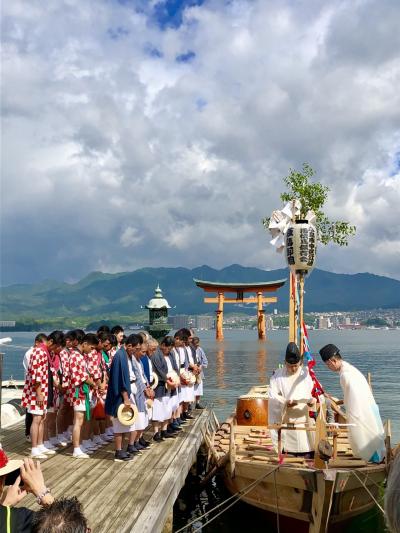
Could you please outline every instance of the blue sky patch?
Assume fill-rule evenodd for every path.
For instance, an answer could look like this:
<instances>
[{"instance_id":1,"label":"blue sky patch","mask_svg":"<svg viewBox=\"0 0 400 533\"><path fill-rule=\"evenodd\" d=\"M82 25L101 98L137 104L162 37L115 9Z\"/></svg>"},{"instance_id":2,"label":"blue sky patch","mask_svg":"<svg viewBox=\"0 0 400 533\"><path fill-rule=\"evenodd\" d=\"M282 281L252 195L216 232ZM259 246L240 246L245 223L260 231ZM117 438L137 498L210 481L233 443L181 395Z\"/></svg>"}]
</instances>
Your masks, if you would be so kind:
<instances>
[{"instance_id":1,"label":"blue sky patch","mask_svg":"<svg viewBox=\"0 0 400 533\"><path fill-rule=\"evenodd\" d=\"M175 60L179 63L189 63L195 59L196 55L193 51L189 51L187 52L176 56Z\"/></svg>"},{"instance_id":2,"label":"blue sky patch","mask_svg":"<svg viewBox=\"0 0 400 533\"><path fill-rule=\"evenodd\" d=\"M159 58L163 57L163 53L156 47L150 43L146 43L144 47L144 50L146 54L153 58Z\"/></svg>"},{"instance_id":3,"label":"blue sky patch","mask_svg":"<svg viewBox=\"0 0 400 533\"><path fill-rule=\"evenodd\" d=\"M108 28L107 32L109 36L112 40L118 40L128 35L129 35L130 31L122 26L119 26L115 28Z\"/></svg>"},{"instance_id":4,"label":"blue sky patch","mask_svg":"<svg viewBox=\"0 0 400 533\"><path fill-rule=\"evenodd\" d=\"M204 98L200 97L196 100L196 107L198 111L202 111L207 105L208 103Z\"/></svg>"},{"instance_id":5,"label":"blue sky patch","mask_svg":"<svg viewBox=\"0 0 400 533\"><path fill-rule=\"evenodd\" d=\"M172 28L177 29L182 23L184 10L188 7L199 6L203 4L205 0L161 0L154 5L152 17L157 24L162 29Z\"/></svg>"}]
</instances>

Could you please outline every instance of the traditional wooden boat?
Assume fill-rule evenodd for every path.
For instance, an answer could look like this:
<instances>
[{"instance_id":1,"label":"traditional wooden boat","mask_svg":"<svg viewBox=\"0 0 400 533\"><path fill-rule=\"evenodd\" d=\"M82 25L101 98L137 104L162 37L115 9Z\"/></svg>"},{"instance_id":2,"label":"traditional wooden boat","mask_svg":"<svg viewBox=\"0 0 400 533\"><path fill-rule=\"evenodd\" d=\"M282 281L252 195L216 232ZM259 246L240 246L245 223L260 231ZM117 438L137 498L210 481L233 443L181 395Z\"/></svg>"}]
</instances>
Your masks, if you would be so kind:
<instances>
[{"instance_id":1,"label":"traditional wooden boat","mask_svg":"<svg viewBox=\"0 0 400 533\"><path fill-rule=\"evenodd\" d=\"M268 425L268 386L258 386L252 388L246 396L239 398L236 412L221 426L212 438L211 448L215 462L224 465L224 477L226 485L232 493L241 493L241 499L247 503L267 511L309 523L309 533L325 532L330 524L343 522L372 508L379 498L380 485L386 478L388 463L380 464L369 463L355 456L349 443L344 413L336 405L335 424L326 425L320 409L315 425L301 428L288 425L275 426ZM278 436L282 430L302 431L311 429L316 432L315 456L312 460L278 453L272 444L270 430L278 428ZM386 428L387 461L390 460L390 423Z\"/></svg>"}]
</instances>

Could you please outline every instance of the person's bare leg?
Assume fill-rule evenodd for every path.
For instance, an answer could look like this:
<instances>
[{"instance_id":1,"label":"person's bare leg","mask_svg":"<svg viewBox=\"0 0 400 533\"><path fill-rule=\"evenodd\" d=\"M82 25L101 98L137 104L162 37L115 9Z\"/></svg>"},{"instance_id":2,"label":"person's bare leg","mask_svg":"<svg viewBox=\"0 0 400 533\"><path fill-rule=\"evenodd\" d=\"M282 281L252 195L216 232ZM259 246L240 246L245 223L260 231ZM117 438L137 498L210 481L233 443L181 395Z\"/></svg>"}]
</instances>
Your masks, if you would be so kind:
<instances>
[{"instance_id":1,"label":"person's bare leg","mask_svg":"<svg viewBox=\"0 0 400 533\"><path fill-rule=\"evenodd\" d=\"M31 442L32 448L36 448L38 446L39 436L39 432L40 424L42 417L42 415L34 415L33 413L32 418L32 422L30 430Z\"/></svg>"},{"instance_id":2,"label":"person's bare leg","mask_svg":"<svg viewBox=\"0 0 400 533\"><path fill-rule=\"evenodd\" d=\"M118 451L122 450L122 446L123 434L121 433L114 433L115 450Z\"/></svg>"},{"instance_id":3,"label":"person's bare leg","mask_svg":"<svg viewBox=\"0 0 400 533\"><path fill-rule=\"evenodd\" d=\"M80 447L80 443L81 431L84 420L84 417L85 413L81 412L74 412L74 418L73 425L72 438L73 446L74 448L78 448Z\"/></svg>"}]
</instances>

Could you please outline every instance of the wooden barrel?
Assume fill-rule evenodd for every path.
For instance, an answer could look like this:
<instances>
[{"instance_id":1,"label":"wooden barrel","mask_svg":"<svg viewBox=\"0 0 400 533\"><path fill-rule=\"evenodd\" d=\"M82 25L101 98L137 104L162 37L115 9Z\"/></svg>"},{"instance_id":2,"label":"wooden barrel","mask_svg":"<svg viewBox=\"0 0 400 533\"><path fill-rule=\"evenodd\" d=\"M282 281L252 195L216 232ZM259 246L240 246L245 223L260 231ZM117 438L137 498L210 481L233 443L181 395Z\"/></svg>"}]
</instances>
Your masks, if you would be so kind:
<instances>
[{"instance_id":1,"label":"wooden barrel","mask_svg":"<svg viewBox=\"0 0 400 533\"><path fill-rule=\"evenodd\" d=\"M268 400L265 396L249 395L239 396L237 401L236 416L238 425L251 426L266 426L268 423Z\"/></svg>"}]
</instances>

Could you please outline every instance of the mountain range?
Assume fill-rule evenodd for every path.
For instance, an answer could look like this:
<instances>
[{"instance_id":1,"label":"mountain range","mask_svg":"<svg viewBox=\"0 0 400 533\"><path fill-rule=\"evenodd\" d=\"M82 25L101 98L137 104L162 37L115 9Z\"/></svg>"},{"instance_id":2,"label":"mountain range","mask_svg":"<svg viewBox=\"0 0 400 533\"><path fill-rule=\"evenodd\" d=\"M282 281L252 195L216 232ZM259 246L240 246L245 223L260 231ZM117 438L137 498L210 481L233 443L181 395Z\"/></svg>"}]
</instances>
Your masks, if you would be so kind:
<instances>
[{"instance_id":1,"label":"mountain range","mask_svg":"<svg viewBox=\"0 0 400 533\"><path fill-rule=\"evenodd\" d=\"M204 292L194 284L193 278L211 281L237 282L270 281L288 278L288 269L282 269L268 271L236 264L217 270L206 265L191 269L181 267L171 268L142 268L134 271L115 274L93 272L75 284L50 280L36 284L17 284L0 288L1 299L0 312L2 320L15 320L22 317L57 317L90 316L113 317L111 316L137 314L153 295L158 283L172 308L169 314L200 314L214 312L215 306L203 303ZM305 289L305 312L350 311L379 308L400 308L400 281L386 277L366 273L352 274L338 274L316 269L306 278ZM278 302L271 307L285 312L288 307L288 283L277 291ZM243 307L226 305L225 310L229 312L245 312L255 315L254 306Z\"/></svg>"}]
</instances>

